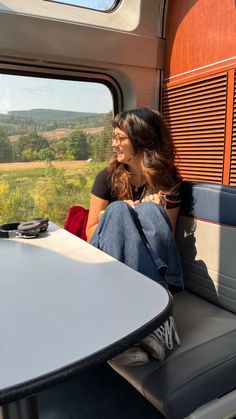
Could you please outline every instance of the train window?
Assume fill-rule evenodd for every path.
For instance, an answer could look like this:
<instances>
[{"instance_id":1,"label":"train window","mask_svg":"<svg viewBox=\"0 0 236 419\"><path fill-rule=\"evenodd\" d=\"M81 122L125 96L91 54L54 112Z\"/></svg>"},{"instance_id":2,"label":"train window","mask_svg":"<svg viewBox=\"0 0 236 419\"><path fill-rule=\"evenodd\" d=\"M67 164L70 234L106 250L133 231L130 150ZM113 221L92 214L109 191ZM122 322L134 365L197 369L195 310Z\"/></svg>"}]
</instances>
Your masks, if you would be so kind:
<instances>
[{"instance_id":1,"label":"train window","mask_svg":"<svg viewBox=\"0 0 236 419\"><path fill-rule=\"evenodd\" d=\"M71 80L64 80L4 74L0 74L0 223L16 220L22 221L35 217L47 217L58 224L63 225L70 206L78 204L88 208L90 190L96 173L112 155L111 140L111 121L113 113L113 99L109 88L102 83Z\"/></svg>"},{"instance_id":2,"label":"train window","mask_svg":"<svg viewBox=\"0 0 236 419\"><path fill-rule=\"evenodd\" d=\"M105 1L99 0L45 0L69 5L78 6L95 10L102 11L109 11L113 9L117 4L118 2L114 0L103 0Z\"/></svg>"}]
</instances>

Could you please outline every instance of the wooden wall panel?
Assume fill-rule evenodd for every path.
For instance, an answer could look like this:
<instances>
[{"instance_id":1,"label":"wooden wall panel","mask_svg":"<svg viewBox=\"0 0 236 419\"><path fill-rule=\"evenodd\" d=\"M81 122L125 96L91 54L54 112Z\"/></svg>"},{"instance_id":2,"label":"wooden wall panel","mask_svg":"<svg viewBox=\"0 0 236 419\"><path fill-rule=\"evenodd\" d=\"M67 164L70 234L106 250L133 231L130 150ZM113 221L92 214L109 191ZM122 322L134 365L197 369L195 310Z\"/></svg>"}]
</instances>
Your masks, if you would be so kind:
<instances>
[{"instance_id":1,"label":"wooden wall panel","mask_svg":"<svg viewBox=\"0 0 236 419\"><path fill-rule=\"evenodd\" d=\"M235 0L169 0L167 22L165 56L164 79L181 74L228 59L236 55L236 9Z\"/></svg>"},{"instance_id":2,"label":"wooden wall panel","mask_svg":"<svg viewBox=\"0 0 236 419\"><path fill-rule=\"evenodd\" d=\"M163 82L162 111L170 127L179 157L179 166L184 179L226 184L236 185L236 119L235 86L236 51L236 0L169 0L166 30L166 38Z\"/></svg>"},{"instance_id":3,"label":"wooden wall panel","mask_svg":"<svg viewBox=\"0 0 236 419\"><path fill-rule=\"evenodd\" d=\"M183 179L216 183L222 183L223 175L224 146L225 134L226 97L227 87L227 72L223 74L193 82L179 86L171 86L166 85L163 89L162 102L162 113L170 128L177 153L177 161Z\"/></svg>"}]
</instances>

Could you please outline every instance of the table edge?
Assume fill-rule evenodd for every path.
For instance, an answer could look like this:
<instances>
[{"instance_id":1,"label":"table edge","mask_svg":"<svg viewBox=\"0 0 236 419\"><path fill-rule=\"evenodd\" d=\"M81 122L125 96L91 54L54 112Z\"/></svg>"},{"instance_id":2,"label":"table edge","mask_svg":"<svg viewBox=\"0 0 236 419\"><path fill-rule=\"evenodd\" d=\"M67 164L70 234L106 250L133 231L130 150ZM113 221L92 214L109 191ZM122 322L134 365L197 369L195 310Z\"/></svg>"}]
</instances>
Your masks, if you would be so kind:
<instances>
[{"instance_id":1,"label":"table edge","mask_svg":"<svg viewBox=\"0 0 236 419\"><path fill-rule=\"evenodd\" d=\"M57 384L61 383L79 372L98 365L107 361L125 350L145 337L167 320L172 313L173 307L173 297L167 289L169 300L164 310L147 323L128 335L112 344L75 363L67 365L57 370L50 371L49 373L43 375L19 384L0 390L0 406L10 402L30 396Z\"/></svg>"}]
</instances>

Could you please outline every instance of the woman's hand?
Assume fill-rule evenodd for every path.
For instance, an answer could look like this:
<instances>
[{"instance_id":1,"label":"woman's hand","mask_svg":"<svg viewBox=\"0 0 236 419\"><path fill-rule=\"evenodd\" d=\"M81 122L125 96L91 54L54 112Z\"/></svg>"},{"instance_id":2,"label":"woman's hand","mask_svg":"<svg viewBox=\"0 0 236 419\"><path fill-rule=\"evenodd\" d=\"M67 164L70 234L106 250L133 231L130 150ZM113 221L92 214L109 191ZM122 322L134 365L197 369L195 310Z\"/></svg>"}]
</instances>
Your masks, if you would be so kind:
<instances>
[{"instance_id":1,"label":"woman's hand","mask_svg":"<svg viewBox=\"0 0 236 419\"><path fill-rule=\"evenodd\" d=\"M100 210L99 217L99 223L101 219L101 218L105 211L106 210L102 210L101 212Z\"/></svg>"},{"instance_id":2,"label":"woman's hand","mask_svg":"<svg viewBox=\"0 0 236 419\"><path fill-rule=\"evenodd\" d=\"M124 202L125 202L133 208L137 205L141 203L140 200L133 201L131 200L124 200Z\"/></svg>"},{"instance_id":3,"label":"woman's hand","mask_svg":"<svg viewBox=\"0 0 236 419\"><path fill-rule=\"evenodd\" d=\"M141 202L153 202L164 207L166 204L166 194L161 191L159 191L159 192L155 194L151 194L144 197Z\"/></svg>"}]
</instances>

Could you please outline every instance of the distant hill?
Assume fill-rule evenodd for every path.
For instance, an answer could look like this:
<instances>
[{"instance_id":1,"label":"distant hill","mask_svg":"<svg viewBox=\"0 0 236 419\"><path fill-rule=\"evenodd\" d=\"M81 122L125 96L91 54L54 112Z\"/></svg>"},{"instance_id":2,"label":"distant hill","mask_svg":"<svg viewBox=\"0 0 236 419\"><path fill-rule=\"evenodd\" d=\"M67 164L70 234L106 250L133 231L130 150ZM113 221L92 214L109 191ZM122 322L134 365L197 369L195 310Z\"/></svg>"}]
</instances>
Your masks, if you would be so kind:
<instances>
[{"instance_id":1,"label":"distant hill","mask_svg":"<svg viewBox=\"0 0 236 419\"><path fill-rule=\"evenodd\" d=\"M84 121L90 119L97 119L104 118L106 114L104 113L97 113L81 112L65 111L49 109L34 109L30 110L9 111L8 116L15 116L23 118L27 118L35 120L41 120L62 121L75 120Z\"/></svg>"},{"instance_id":2,"label":"distant hill","mask_svg":"<svg viewBox=\"0 0 236 419\"><path fill-rule=\"evenodd\" d=\"M53 131L57 129L66 129L71 130L104 127L108 113L102 113L80 112L67 111L63 111L51 109L33 109L27 110L9 111L8 114L0 114L0 131L4 132L6 136L24 135L30 133L28 132L36 131L40 133L46 131Z\"/></svg>"}]
</instances>

